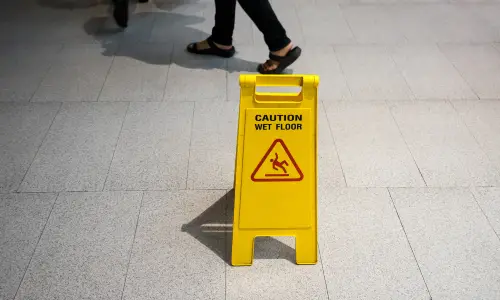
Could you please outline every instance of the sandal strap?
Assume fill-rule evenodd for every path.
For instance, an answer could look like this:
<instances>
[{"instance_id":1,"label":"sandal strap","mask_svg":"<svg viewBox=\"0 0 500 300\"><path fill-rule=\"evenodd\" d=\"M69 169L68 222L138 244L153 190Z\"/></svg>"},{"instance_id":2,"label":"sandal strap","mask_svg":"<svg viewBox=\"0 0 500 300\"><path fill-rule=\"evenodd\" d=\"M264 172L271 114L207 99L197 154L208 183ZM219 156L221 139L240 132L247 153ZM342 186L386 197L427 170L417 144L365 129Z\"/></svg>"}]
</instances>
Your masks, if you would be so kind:
<instances>
[{"instance_id":1,"label":"sandal strap","mask_svg":"<svg viewBox=\"0 0 500 300\"><path fill-rule=\"evenodd\" d=\"M292 47L294 48L290 48L290 49L286 54L285 56L279 56L272 53L269 53L269 58L274 61L279 62L280 62L285 59L287 59L290 52L294 51L297 47Z\"/></svg>"},{"instance_id":2,"label":"sandal strap","mask_svg":"<svg viewBox=\"0 0 500 300\"><path fill-rule=\"evenodd\" d=\"M278 62L279 62L286 58L286 56L280 56L270 53L269 54L270 61L271 60Z\"/></svg>"},{"instance_id":3,"label":"sandal strap","mask_svg":"<svg viewBox=\"0 0 500 300\"><path fill-rule=\"evenodd\" d=\"M218 48L215 44L211 38L212 37L210 37L206 39L207 42L211 49L212 48L218 49Z\"/></svg>"}]
</instances>

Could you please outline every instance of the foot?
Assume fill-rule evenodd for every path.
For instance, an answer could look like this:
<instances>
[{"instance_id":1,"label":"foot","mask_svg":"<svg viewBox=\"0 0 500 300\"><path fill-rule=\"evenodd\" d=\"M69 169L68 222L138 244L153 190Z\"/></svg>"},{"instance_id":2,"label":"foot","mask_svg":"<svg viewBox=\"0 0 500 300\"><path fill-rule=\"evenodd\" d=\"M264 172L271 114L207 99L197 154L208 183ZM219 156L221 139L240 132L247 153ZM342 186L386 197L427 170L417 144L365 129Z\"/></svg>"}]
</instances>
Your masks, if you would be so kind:
<instances>
[{"instance_id":1,"label":"foot","mask_svg":"<svg viewBox=\"0 0 500 300\"><path fill-rule=\"evenodd\" d=\"M283 48L277 51L269 53L269 59L265 63L258 65L258 71L262 74L281 74L285 69L296 61L301 55L301 51L300 47L294 47L292 43Z\"/></svg>"},{"instance_id":2,"label":"foot","mask_svg":"<svg viewBox=\"0 0 500 300\"><path fill-rule=\"evenodd\" d=\"M228 58L233 56L235 52L235 48L231 45L227 46L228 45L222 45L214 42L209 39L203 41L189 44L187 50L191 53L205 55L213 55Z\"/></svg>"},{"instance_id":3,"label":"foot","mask_svg":"<svg viewBox=\"0 0 500 300\"><path fill-rule=\"evenodd\" d=\"M119 0L115 2L114 7L113 16L117 25L123 28L126 28L128 24L128 1L124 0Z\"/></svg>"},{"instance_id":4,"label":"foot","mask_svg":"<svg viewBox=\"0 0 500 300\"><path fill-rule=\"evenodd\" d=\"M201 51L203 50L210 49L211 47L208 41L209 40L203 40L203 41L195 43L196 47L196 49ZM212 43L218 48L222 50L230 50L234 47L230 45L231 46L222 45L214 42Z\"/></svg>"},{"instance_id":5,"label":"foot","mask_svg":"<svg viewBox=\"0 0 500 300\"><path fill-rule=\"evenodd\" d=\"M275 60L269 59L263 64L262 65L262 70L266 72L270 72L276 70L280 64L280 62ZM271 54L279 57L286 57L286 56L290 51L293 47L293 46L292 42L285 47L277 51L273 52L271 52Z\"/></svg>"}]
</instances>

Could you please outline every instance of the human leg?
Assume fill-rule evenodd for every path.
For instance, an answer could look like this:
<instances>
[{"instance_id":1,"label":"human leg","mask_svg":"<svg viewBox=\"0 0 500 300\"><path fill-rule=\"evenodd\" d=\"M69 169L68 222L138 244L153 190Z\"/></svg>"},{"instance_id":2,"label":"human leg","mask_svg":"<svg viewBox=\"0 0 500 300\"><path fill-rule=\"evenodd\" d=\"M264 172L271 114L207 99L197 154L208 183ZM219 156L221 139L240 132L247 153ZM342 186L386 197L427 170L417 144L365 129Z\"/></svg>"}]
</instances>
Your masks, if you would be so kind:
<instances>
[{"instance_id":1,"label":"human leg","mask_svg":"<svg viewBox=\"0 0 500 300\"><path fill-rule=\"evenodd\" d=\"M129 13L128 9L129 1L127 0L113 0L113 16L117 25L125 29L128 25L128 21Z\"/></svg>"},{"instance_id":2,"label":"human leg","mask_svg":"<svg viewBox=\"0 0 500 300\"><path fill-rule=\"evenodd\" d=\"M215 0L215 24L212 30L212 35L206 40L188 45L187 50L192 53L213 55L225 57L231 57L236 52L232 44L232 39L234 28L236 4L236 0Z\"/></svg>"},{"instance_id":3,"label":"human leg","mask_svg":"<svg viewBox=\"0 0 500 300\"><path fill-rule=\"evenodd\" d=\"M264 36L264 39L270 51L269 59L263 64L259 65L258 71L265 74L280 73L287 67L297 60L301 53L301 49L298 47L293 47L292 43L287 35L285 30L280 22L271 6L269 0L238 0L241 6Z\"/></svg>"},{"instance_id":4,"label":"human leg","mask_svg":"<svg viewBox=\"0 0 500 300\"><path fill-rule=\"evenodd\" d=\"M238 0L239 4L245 12L264 36L264 39L268 47L271 52L278 51L287 46L291 41L287 36L286 32L276 15L270 4L269 0Z\"/></svg>"}]
</instances>

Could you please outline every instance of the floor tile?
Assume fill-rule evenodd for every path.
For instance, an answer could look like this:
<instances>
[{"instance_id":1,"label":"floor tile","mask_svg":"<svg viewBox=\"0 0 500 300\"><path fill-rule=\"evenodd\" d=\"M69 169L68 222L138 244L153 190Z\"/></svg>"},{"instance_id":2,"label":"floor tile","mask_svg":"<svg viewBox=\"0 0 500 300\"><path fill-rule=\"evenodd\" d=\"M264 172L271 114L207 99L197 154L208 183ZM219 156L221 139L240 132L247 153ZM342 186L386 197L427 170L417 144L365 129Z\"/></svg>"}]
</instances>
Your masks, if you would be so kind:
<instances>
[{"instance_id":1,"label":"floor tile","mask_svg":"<svg viewBox=\"0 0 500 300\"><path fill-rule=\"evenodd\" d=\"M500 200L500 188L496 187L492 187L490 188L476 188L472 189L474 196L482 210L485 215L498 236L500 237L500 206L497 204Z\"/></svg>"},{"instance_id":2,"label":"floor tile","mask_svg":"<svg viewBox=\"0 0 500 300\"><path fill-rule=\"evenodd\" d=\"M318 115L317 152L318 152L317 159L317 173L318 187L345 187L346 183L335 143L323 105L318 108Z\"/></svg>"},{"instance_id":3,"label":"floor tile","mask_svg":"<svg viewBox=\"0 0 500 300\"><path fill-rule=\"evenodd\" d=\"M194 115L191 146L192 149L197 149L228 150L233 151L236 146L239 112L239 101L232 101L226 102L212 101L210 102L196 103Z\"/></svg>"},{"instance_id":4,"label":"floor tile","mask_svg":"<svg viewBox=\"0 0 500 300\"><path fill-rule=\"evenodd\" d=\"M496 100L491 101L456 101L452 103L472 134L483 150L485 151L489 158L497 167L500 171L500 154L498 150L500 147L500 118L498 117L500 114L500 102Z\"/></svg>"},{"instance_id":5,"label":"floor tile","mask_svg":"<svg viewBox=\"0 0 500 300\"><path fill-rule=\"evenodd\" d=\"M308 46L302 47L302 56L290 68L296 74L311 74L318 75L320 81L318 89L318 96L320 101L327 102L339 100L349 99L352 97L345 77L336 55L332 47L324 46Z\"/></svg>"},{"instance_id":6,"label":"floor tile","mask_svg":"<svg viewBox=\"0 0 500 300\"><path fill-rule=\"evenodd\" d=\"M377 187L393 186L397 187L416 186L425 186L420 173L395 123L385 102L364 102L360 103L346 102L338 102L329 104L326 109L332 131L348 186Z\"/></svg>"},{"instance_id":7,"label":"floor tile","mask_svg":"<svg viewBox=\"0 0 500 300\"><path fill-rule=\"evenodd\" d=\"M57 45L49 46L13 46L0 49L0 102L6 101L23 102L29 101L37 89L43 78L49 69L55 58L62 46Z\"/></svg>"},{"instance_id":8,"label":"floor tile","mask_svg":"<svg viewBox=\"0 0 500 300\"><path fill-rule=\"evenodd\" d=\"M377 46L340 46L335 48L336 53L343 71L347 79L347 82L354 100L400 100L411 99L413 96L404 78L398 69L389 52L386 48Z\"/></svg>"},{"instance_id":9,"label":"floor tile","mask_svg":"<svg viewBox=\"0 0 500 300\"><path fill-rule=\"evenodd\" d=\"M486 218L482 213L469 190L465 189L392 189L391 193L406 233L414 252L433 299L498 299L500 295L500 286L496 283L500 282L500 241L492 229Z\"/></svg>"},{"instance_id":10,"label":"floor tile","mask_svg":"<svg viewBox=\"0 0 500 300\"><path fill-rule=\"evenodd\" d=\"M51 210L56 198L56 194L0 194L0 267L0 299L13 299L16 293L37 243L49 216Z\"/></svg>"},{"instance_id":11,"label":"floor tile","mask_svg":"<svg viewBox=\"0 0 500 300\"><path fill-rule=\"evenodd\" d=\"M12 16L2 20L2 26L0 30L0 41L5 42L12 43L29 42L27 43L44 42L54 42L55 39L52 38L49 33L61 31L61 25L67 24L68 20L68 16L63 13L63 10L45 9L40 9L40 6L36 9L27 9L23 6L22 13L11 12ZM23 1L26 7L27 2Z\"/></svg>"},{"instance_id":12,"label":"floor tile","mask_svg":"<svg viewBox=\"0 0 500 300\"><path fill-rule=\"evenodd\" d=\"M412 5L408 5L402 6L397 16L399 25L409 42L422 42L427 43L431 42L452 43L476 43L493 42L497 36L495 31L483 20L475 16L468 8L457 5L451 5L443 3L436 4Z\"/></svg>"},{"instance_id":13,"label":"floor tile","mask_svg":"<svg viewBox=\"0 0 500 300\"><path fill-rule=\"evenodd\" d=\"M36 250L24 280L15 299L121 299L130 250L132 246L142 196L141 192L118 192L114 193L65 193L60 195Z\"/></svg>"},{"instance_id":14,"label":"floor tile","mask_svg":"<svg viewBox=\"0 0 500 300\"><path fill-rule=\"evenodd\" d=\"M343 13L338 4L335 3L325 4L305 5L296 11L302 26L305 42L308 45L322 46L327 45L354 43L354 36L349 25L345 19ZM324 28L328 28L328 34L325 35Z\"/></svg>"},{"instance_id":15,"label":"floor tile","mask_svg":"<svg viewBox=\"0 0 500 300\"><path fill-rule=\"evenodd\" d=\"M465 81L436 45L407 45L394 48L393 53L394 59L417 99L476 99L477 97Z\"/></svg>"},{"instance_id":16,"label":"floor tile","mask_svg":"<svg viewBox=\"0 0 500 300\"><path fill-rule=\"evenodd\" d=\"M486 186L498 184L500 180L500 175L476 141L449 102L439 101L432 102L400 103L393 104L391 110L396 120L414 158L428 186L439 187L470 186Z\"/></svg>"},{"instance_id":17,"label":"floor tile","mask_svg":"<svg viewBox=\"0 0 500 300\"><path fill-rule=\"evenodd\" d=\"M52 123L61 104L52 103L48 104L20 104L4 103L0 105L0 153L3 153L0 157L0 193L12 192L17 190L30 166Z\"/></svg>"},{"instance_id":18,"label":"floor tile","mask_svg":"<svg viewBox=\"0 0 500 300\"><path fill-rule=\"evenodd\" d=\"M99 98L99 101L162 101L165 89L170 62L172 49L172 45L158 44L140 44L142 45L125 46L121 48L114 59L111 69Z\"/></svg>"},{"instance_id":19,"label":"floor tile","mask_svg":"<svg viewBox=\"0 0 500 300\"><path fill-rule=\"evenodd\" d=\"M492 3L495 1L490 1L490 3L481 5L475 5L471 7L470 8L473 13L479 18L486 21L492 27L497 30L497 31L500 36L500 21L498 17L500 13L500 3Z\"/></svg>"},{"instance_id":20,"label":"floor tile","mask_svg":"<svg viewBox=\"0 0 500 300\"><path fill-rule=\"evenodd\" d=\"M112 62L112 57L102 55L100 45L85 45L83 46L68 46L63 49L43 80L33 97L32 101L97 101L98 96L102 88L107 74Z\"/></svg>"},{"instance_id":21,"label":"floor tile","mask_svg":"<svg viewBox=\"0 0 500 300\"><path fill-rule=\"evenodd\" d=\"M65 103L62 107L34 160L20 188L23 192L81 191L98 191L102 190L124 118L129 103Z\"/></svg>"},{"instance_id":22,"label":"floor tile","mask_svg":"<svg viewBox=\"0 0 500 300\"><path fill-rule=\"evenodd\" d=\"M105 188L109 190L146 190L151 189L156 190L185 188L186 184L193 111L193 103L131 103L127 114L111 166Z\"/></svg>"},{"instance_id":23,"label":"floor tile","mask_svg":"<svg viewBox=\"0 0 500 300\"><path fill-rule=\"evenodd\" d=\"M187 187L190 189L231 189L234 185L234 175L239 106L237 101L222 102L216 101L209 102L197 103L195 107L189 164L189 169Z\"/></svg>"},{"instance_id":24,"label":"floor tile","mask_svg":"<svg viewBox=\"0 0 500 300\"><path fill-rule=\"evenodd\" d=\"M343 7L342 11L354 35L357 42L363 44L395 44L407 42L405 36L397 22L398 7L386 5L383 6L357 5Z\"/></svg>"},{"instance_id":25,"label":"floor tile","mask_svg":"<svg viewBox=\"0 0 500 300\"><path fill-rule=\"evenodd\" d=\"M266 259L255 259L251 267L235 267L227 266L227 284L226 299L231 300L256 299L274 299L278 300L307 299L328 299L322 271L321 262L313 266L298 266L291 262L286 260ZM275 241L271 241L268 246L263 246L260 248L276 251ZM293 248L291 248L292 254L294 254ZM289 248L292 246L281 246Z\"/></svg>"},{"instance_id":26,"label":"floor tile","mask_svg":"<svg viewBox=\"0 0 500 300\"><path fill-rule=\"evenodd\" d=\"M236 153L236 147L225 149L205 149L195 148L190 150L189 169L187 184L187 189L230 189L234 187L234 176Z\"/></svg>"},{"instance_id":27,"label":"floor tile","mask_svg":"<svg viewBox=\"0 0 500 300\"><path fill-rule=\"evenodd\" d=\"M446 54L448 58L455 66L476 93L482 99L496 99L500 98L500 86L497 79L500 75L500 51L498 51L491 45L447 45L441 47L442 51Z\"/></svg>"},{"instance_id":28,"label":"floor tile","mask_svg":"<svg viewBox=\"0 0 500 300\"><path fill-rule=\"evenodd\" d=\"M172 63L169 71L165 93L165 101L190 101L197 102L213 100L215 99L222 100L226 100L226 84L227 80L226 75L227 61L221 58L213 58L197 56L186 52L183 47L175 47Z\"/></svg>"},{"instance_id":29,"label":"floor tile","mask_svg":"<svg viewBox=\"0 0 500 300\"><path fill-rule=\"evenodd\" d=\"M225 212L226 200L225 191L173 191L171 192L149 192L145 194L139 221L124 293L123 300L136 299L223 299L225 286L225 233L223 225L227 223Z\"/></svg>"},{"instance_id":30,"label":"floor tile","mask_svg":"<svg viewBox=\"0 0 500 300\"><path fill-rule=\"evenodd\" d=\"M320 226L319 231L320 248L330 299L430 299L428 292L402 228L396 212L386 189L338 189L327 188L320 190L319 221Z\"/></svg>"}]
</instances>

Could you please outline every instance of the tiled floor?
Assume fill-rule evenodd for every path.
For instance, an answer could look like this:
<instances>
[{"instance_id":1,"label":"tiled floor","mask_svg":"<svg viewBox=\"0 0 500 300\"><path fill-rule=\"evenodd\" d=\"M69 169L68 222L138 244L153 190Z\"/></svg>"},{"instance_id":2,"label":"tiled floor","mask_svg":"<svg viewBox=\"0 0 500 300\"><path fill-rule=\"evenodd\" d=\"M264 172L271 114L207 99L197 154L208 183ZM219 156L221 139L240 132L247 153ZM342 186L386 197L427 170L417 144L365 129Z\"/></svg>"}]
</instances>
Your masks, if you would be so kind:
<instances>
[{"instance_id":1,"label":"tiled floor","mask_svg":"<svg viewBox=\"0 0 500 300\"><path fill-rule=\"evenodd\" d=\"M0 17L0 300L42 299L272 299L500 299L500 0L272 0L275 9L292 39L303 47L303 56L293 67L293 73L314 73L321 76L318 121L319 263L314 266L295 266L294 240L286 238L258 238L253 267L237 268L229 266L235 151L239 93L238 76L243 72L254 72L258 62L266 60L267 51L260 32L238 6L235 36L238 55L228 60L196 57L184 53L186 43L209 35L213 22L213 0L155 0L146 4L132 4L130 26L124 33L116 29L104 0L17 0L1 6Z\"/></svg>"}]
</instances>

